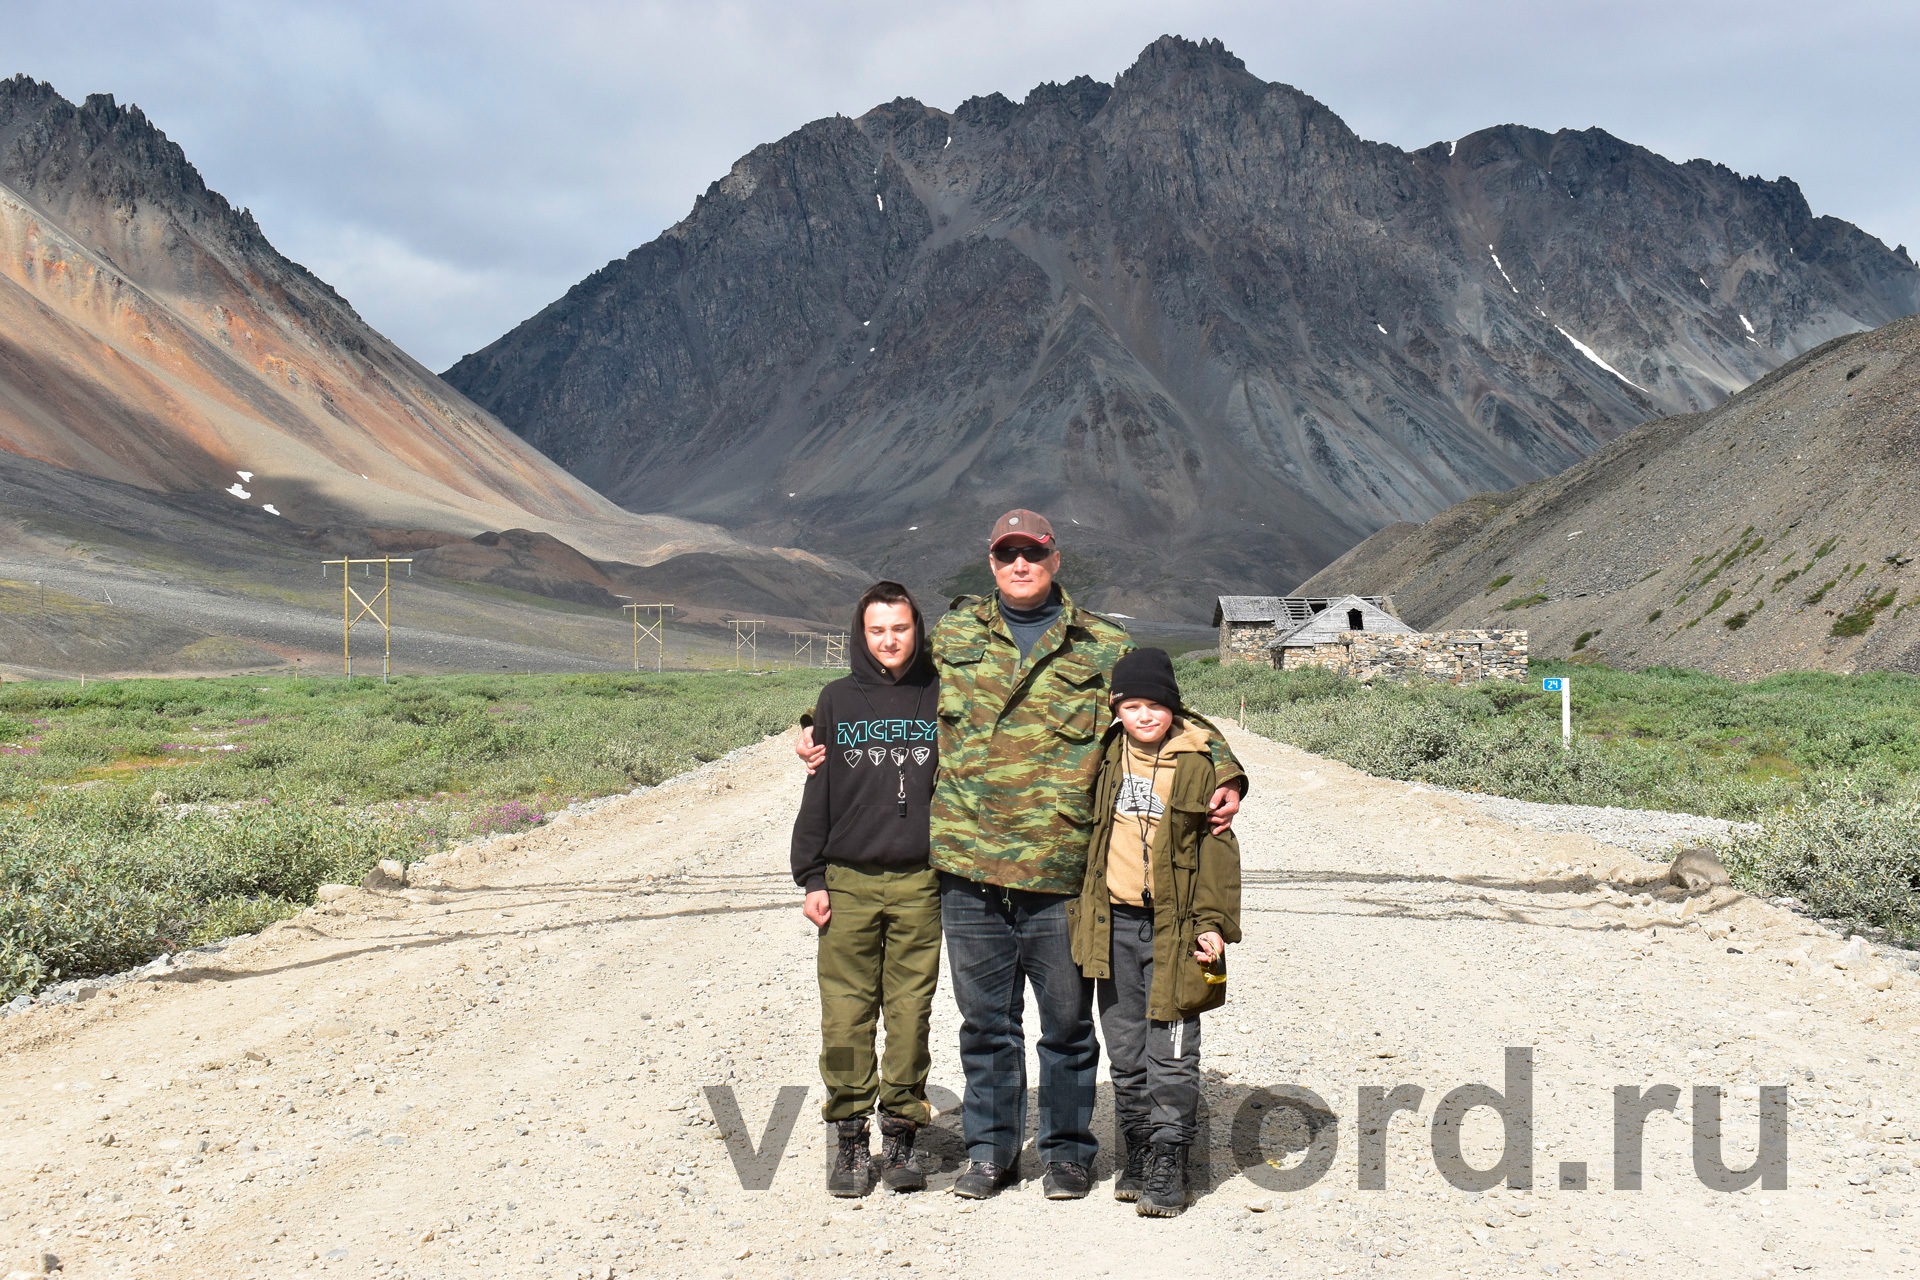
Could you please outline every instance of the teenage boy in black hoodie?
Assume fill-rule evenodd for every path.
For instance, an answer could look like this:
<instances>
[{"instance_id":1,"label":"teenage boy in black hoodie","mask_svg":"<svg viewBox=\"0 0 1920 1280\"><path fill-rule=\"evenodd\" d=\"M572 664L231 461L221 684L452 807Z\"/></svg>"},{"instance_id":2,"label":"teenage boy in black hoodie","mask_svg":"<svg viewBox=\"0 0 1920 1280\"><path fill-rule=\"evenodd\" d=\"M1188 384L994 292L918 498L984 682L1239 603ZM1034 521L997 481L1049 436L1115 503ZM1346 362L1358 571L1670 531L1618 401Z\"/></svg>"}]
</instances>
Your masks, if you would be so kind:
<instances>
[{"instance_id":1,"label":"teenage boy in black hoodie","mask_svg":"<svg viewBox=\"0 0 1920 1280\"><path fill-rule=\"evenodd\" d=\"M878 1102L883 1139L878 1175L895 1192L925 1189L925 1176L909 1164L918 1127L932 1119L926 1099L930 1011L938 979L941 939L939 877L928 864L930 804L937 765L938 684L922 616L906 588L884 580L867 589L856 608L849 676L829 683L818 697L812 718L818 740L828 745L826 764L808 778L791 840L793 880L805 891L804 915L820 929L817 962L822 1031L821 1074L828 1094L822 1117L837 1128L838 1150L826 1184L830 1195L862 1197L871 1187L868 1116ZM876 1064L875 1024L883 1011L886 1024L885 1056Z\"/></svg>"}]
</instances>

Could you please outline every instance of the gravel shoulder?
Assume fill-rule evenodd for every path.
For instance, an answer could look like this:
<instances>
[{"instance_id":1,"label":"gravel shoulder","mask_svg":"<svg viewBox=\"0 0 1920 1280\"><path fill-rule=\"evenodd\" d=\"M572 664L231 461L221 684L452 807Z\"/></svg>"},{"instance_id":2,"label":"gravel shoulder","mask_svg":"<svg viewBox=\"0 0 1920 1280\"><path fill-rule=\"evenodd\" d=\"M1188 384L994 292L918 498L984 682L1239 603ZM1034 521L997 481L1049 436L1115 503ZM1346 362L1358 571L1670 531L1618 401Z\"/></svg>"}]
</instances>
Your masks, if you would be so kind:
<instances>
[{"instance_id":1,"label":"gravel shoulder","mask_svg":"<svg viewBox=\"0 0 1920 1280\"><path fill-rule=\"evenodd\" d=\"M1718 844L1739 833L1759 833L1761 825L1686 813L1617 807L1541 803L1487 794L1416 785L1412 791L1426 790L1464 800L1486 816L1524 830L1583 834L1597 842L1652 857L1671 857L1675 850L1691 845Z\"/></svg>"},{"instance_id":2,"label":"gravel shoulder","mask_svg":"<svg viewBox=\"0 0 1920 1280\"><path fill-rule=\"evenodd\" d=\"M1100 1186L1086 1202L1047 1203L1034 1182L976 1206L945 1193L959 1165L957 1018L944 991L936 1006L929 1193L837 1203L823 1195L812 937L784 868L801 774L784 742L772 739L668 783L528 834L437 858L407 890L349 895L191 964L0 1022L0 1272L52 1252L68 1277L1025 1275L1159 1274L1604 1274L1888 1276L1907 1273L1920 1120L1913 1102L1916 977L1870 955L1830 964L1844 941L1789 912L1725 889L1693 897L1652 887L1660 868L1575 830L1526 829L1468 799L1385 779L1232 730L1255 787L1242 816L1246 942L1233 950L1230 1005L1205 1019L1208 1137L1201 1198L1180 1220L1141 1220ZM1533 1049L1533 1189L1459 1191L1436 1172L1428 1130L1443 1094L1474 1081L1502 1088L1502 1047ZM1754 1158L1756 1085L1791 1084L1789 1187L1725 1192L1702 1186L1689 1159L1690 1085L1725 1085L1725 1161L1738 1169ZM1333 1162L1317 1183L1276 1192L1274 1166L1246 1160L1270 1090L1311 1089L1332 1115ZM1646 1127L1644 1190L1612 1190L1612 1086L1679 1085L1679 1117L1658 1111ZM1384 1191L1359 1190L1357 1089L1421 1085L1421 1101L1386 1125ZM805 1090L782 1160L733 1163L727 1142L778 1145L782 1090ZM1469 1163L1491 1167L1502 1141L1496 1116L1478 1109L1460 1126ZM1281 1116L1256 1154L1297 1167L1306 1137ZM725 1085L740 1110L714 1124L706 1087ZM1588 1190L1558 1190L1561 1161L1585 1161ZM1096 1128L1111 1132L1110 1098L1103 1082Z\"/></svg>"}]
</instances>

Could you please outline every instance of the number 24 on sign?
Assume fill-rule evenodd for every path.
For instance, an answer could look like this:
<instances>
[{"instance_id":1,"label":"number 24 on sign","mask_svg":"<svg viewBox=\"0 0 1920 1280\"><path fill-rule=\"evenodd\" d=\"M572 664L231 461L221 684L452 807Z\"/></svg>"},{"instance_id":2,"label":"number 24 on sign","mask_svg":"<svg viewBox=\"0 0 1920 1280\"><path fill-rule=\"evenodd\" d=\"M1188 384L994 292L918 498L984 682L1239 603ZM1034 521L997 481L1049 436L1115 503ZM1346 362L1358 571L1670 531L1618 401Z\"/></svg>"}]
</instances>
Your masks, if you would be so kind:
<instances>
[{"instance_id":1,"label":"number 24 on sign","mask_svg":"<svg viewBox=\"0 0 1920 1280\"><path fill-rule=\"evenodd\" d=\"M1571 730L1570 682L1567 677L1559 678L1543 678L1543 690L1547 692L1559 692L1561 696L1561 713L1563 749L1570 748Z\"/></svg>"}]
</instances>

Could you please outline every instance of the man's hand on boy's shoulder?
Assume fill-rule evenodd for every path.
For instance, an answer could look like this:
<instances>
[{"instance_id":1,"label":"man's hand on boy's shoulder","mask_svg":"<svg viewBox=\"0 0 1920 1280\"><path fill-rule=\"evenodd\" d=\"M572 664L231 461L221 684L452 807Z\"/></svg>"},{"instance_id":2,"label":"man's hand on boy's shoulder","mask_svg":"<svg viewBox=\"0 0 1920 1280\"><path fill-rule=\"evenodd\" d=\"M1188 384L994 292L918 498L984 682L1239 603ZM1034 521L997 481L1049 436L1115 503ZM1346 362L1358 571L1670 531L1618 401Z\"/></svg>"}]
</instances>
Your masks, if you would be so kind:
<instances>
[{"instance_id":1,"label":"man's hand on boy's shoulder","mask_svg":"<svg viewBox=\"0 0 1920 1280\"><path fill-rule=\"evenodd\" d=\"M1210 814L1209 821L1213 834L1220 835L1229 832L1240 807L1241 799L1246 787L1246 780L1243 774L1230 779L1214 791L1209 804Z\"/></svg>"}]
</instances>

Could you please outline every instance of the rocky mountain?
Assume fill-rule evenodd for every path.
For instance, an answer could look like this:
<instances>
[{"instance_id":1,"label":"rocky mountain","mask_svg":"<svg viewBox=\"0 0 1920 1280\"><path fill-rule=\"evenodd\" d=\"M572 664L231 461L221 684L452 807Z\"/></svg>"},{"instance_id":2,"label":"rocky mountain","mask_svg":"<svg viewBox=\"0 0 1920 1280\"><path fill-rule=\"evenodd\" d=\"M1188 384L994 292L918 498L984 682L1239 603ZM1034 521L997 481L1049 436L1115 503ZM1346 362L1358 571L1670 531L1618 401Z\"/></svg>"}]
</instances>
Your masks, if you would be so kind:
<instances>
[{"instance_id":1,"label":"rocky mountain","mask_svg":"<svg viewBox=\"0 0 1920 1280\"><path fill-rule=\"evenodd\" d=\"M1793 669L1920 670L1920 490L1915 483L1920 447L1920 318L1909 318L1868 333L1838 338L1793 360L1710 412L1670 416L1639 427L1561 475L1502 494L1475 496L1422 525L1400 523L1384 528L1298 588L1302 594L1391 592L1406 619L1422 627L1524 626L1536 654L1593 658L1617 666L1677 665L1742 677Z\"/></svg>"},{"instance_id":2,"label":"rocky mountain","mask_svg":"<svg viewBox=\"0 0 1920 1280\"><path fill-rule=\"evenodd\" d=\"M47 515L155 533L133 491L165 494L184 531L234 523L294 546L303 537L335 549L366 528L439 530L452 540L487 531L535 529L562 541L574 557L649 566L677 555L699 553L799 565L838 606L848 568L807 553L774 553L711 525L624 510L572 476L374 331L326 284L273 249L250 214L209 189L181 150L137 110L97 94L76 107L46 84L20 76L0 83L0 457L22 483L6 485L7 511L48 495ZM485 579L486 554L442 558ZM46 483L34 463L72 473L79 485ZM205 545L198 532L178 532L181 545Z\"/></svg>"},{"instance_id":3,"label":"rocky mountain","mask_svg":"<svg viewBox=\"0 0 1920 1280\"><path fill-rule=\"evenodd\" d=\"M1217 591L1269 590L1313 572L1372 530L1561 471L1651 416L1704 409L1821 341L1920 311L1920 273L1909 256L1832 217L1815 217L1793 182L1745 177L1703 159L1677 164L1595 129L1550 134L1509 124L1411 152L1364 140L1306 93L1256 77L1218 43L1163 37L1110 85L1086 78L1036 87L1020 104L992 94L944 111L902 98L854 118L821 119L740 159L672 229L601 270L444 377L578 476L632 510L679 514L848 557L914 581L936 582L978 558L987 520L1016 503L1052 513L1094 602L1130 613L1205 616Z\"/></svg>"}]
</instances>

